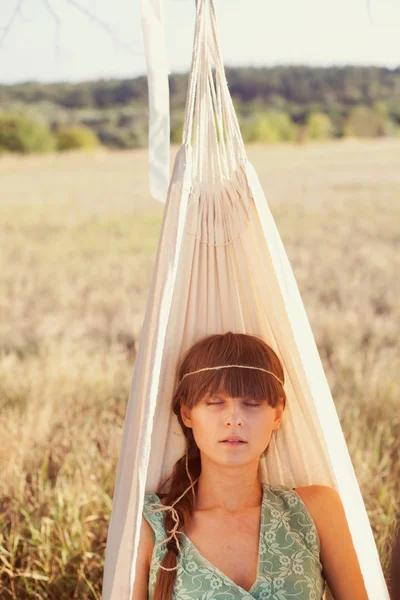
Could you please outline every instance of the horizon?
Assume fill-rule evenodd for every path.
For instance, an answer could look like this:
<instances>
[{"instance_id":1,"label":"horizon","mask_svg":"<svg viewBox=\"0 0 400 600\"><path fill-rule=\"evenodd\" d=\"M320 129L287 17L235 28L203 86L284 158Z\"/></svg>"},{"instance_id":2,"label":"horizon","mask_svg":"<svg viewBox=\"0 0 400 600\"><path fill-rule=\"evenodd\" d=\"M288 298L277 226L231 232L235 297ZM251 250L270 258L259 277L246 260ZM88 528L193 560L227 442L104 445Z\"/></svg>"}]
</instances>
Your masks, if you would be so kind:
<instances>
[{"instance_id":1,"label":"horizon","mask_svg":"<svg viewBox=\"0 0 400 600\"><path fill-rule=\"evenodd\" d=\"M251 68L256 70L280 68L306 68L327 70L333 68L343 69L348 68L365 69L378 69L390 71L400 70L400 61L397 66L391 67L387 67L384 65L358 64L347 64L317 65L305 64L301 63L297 64L289 64L259 65L255 66L251 65L224 65L225 69L249 69ZM11 87L30 84L39 84L44 86L48 86L62 84L77 85L87 83L97 83L101 81L110 81L114 80L123 81L135 80L143 77L147 77L147 73L143 73L132 76L120 76L99 77L91 79L75 80L58 80L54 81L26 80L13 83L0 83L0 87ZM188 75L189 71L174 71L169 74L169 77L179 75Z\"/></svg>"}]
</instances>

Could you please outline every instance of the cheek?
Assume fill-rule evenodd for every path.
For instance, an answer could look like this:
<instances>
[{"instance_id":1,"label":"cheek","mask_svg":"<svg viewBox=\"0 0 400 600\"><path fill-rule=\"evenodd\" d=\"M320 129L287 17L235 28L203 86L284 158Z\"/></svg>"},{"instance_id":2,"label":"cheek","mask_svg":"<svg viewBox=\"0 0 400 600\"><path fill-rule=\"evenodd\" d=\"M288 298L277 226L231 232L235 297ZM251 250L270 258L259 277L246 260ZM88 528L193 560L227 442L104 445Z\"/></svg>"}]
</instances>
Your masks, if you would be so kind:
<instances>
[{"instance_id":1,"label":"cheek","mask_svg":"<svg viewBox=\"0 0 400 600\"><path fill-rule=\"evenodd\" d=\"M269 440L271 436L273 429L274 420L270 410L260 410L261 411L250 420L249 418L247 425L249 429L255 437L263 443L266 439Z\"/></svg>"},{"instance_id":2,"label":"cheek","mask_svg":"<svg viewBox=\"0 0 400 600\"><path fill-rule=\"evenodd\" d=\"M205 411L199 411L194 417L192 423L193 427L193 431L199 436L206 438L219 426L220 418L217 414L212 416Z\"/></svg>"},{"instance_id":3,"label":"cheek","mask_svg":"<svg viewBox=\"0 0 400 600\"><path fill-rule=\"evenodd\" d=\"M259 430L268 430L272 427L272 423L269 415L264 412L260 412L259 414L252 419L251 420L251 426Z\"/></svg>"},{"instance_id":4,"label":"cheek","mask_svg":"<svg viewBox=\"0 0 400 600\"><path fill-rule=\"evenodd\" d=\"M221 433L224 429L224 421L222 413L215 411L213 415L210 411L200 409L194 414L192 414L192 430L196 443L201 447L206 448L207 443L214 444L216 439L219 439Z\"/></svg>"}]
</instances>

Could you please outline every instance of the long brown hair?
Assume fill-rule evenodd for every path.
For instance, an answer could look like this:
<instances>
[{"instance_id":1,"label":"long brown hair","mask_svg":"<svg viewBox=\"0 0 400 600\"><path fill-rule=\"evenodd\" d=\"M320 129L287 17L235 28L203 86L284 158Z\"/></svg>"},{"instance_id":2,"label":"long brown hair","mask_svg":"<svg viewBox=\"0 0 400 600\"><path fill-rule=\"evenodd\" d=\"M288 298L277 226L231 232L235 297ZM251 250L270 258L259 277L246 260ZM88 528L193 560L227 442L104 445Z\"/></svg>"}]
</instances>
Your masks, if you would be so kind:
<instances>
[{"instance_id":1,"label":"long brown hair","mask_svg":"<svg viewBox=\"0 0 400 600\"><path fill-rule=\"evenodd\" d=\"M260 367L273 372L284 383L284 373L280 360L272 348L260 338L253 335L229 332L222 334L209 335L199 340L188 349L181 359L178 369L178 385L172 398L172 408L177 417L186 440L186 454L175 463L171 475L161 484L157 493L160 498L165 497L165 504L170 505L199 477L201 470L201 457L191 429L184 425L180 412L181 403L191 408L197 405L206 393L213 394L223 392L232 397L241 397L245 396L260 400L266 400L270 406L276 407L281 397L286 404L286 396L282 386L275 377L261 370L232 368L204 371L190 375L182 380L184 374L206 367L235 364ZM154 600L171 600L177 569L169 571L159 568L154 593ZM192 490L197 491L197 482L194 487L187 493L174 506L179 516L179 530L184 531L190 523L193 514L195 497ZM177 565L178 551L176 542L173 537L167 544L167 551L161 563L162 567L171 568ZM165 530L170 533L175 525L171 512L165 510ZM188 463L188 473L186 467L186 459Z\"/></svg>"}]
</instances>

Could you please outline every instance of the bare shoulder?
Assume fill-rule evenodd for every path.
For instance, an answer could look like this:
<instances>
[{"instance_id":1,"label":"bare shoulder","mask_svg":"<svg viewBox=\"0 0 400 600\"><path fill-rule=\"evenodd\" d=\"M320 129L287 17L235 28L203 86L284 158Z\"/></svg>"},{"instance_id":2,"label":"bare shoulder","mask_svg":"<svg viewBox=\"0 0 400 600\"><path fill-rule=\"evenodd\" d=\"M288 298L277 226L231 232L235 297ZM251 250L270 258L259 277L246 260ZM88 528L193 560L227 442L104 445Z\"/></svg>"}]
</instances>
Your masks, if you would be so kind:
<instances>
[{"instance_id":1,"label":"bare shoulder","mask_svg":"<svg viewBox=\"0 0 400 600\"><path fill-rule=\"evenodd\" d=\"M336 490L328 486L318 485L313 485L295 489L303 501L310 513L316 526L321 545L320 557L325 577L334 598L339 600L350 598L361 600L369 600L353 541L340 495Z\"/></svg>"},{"instance_id":2,"label":"bare shoulder","mask_svg":"<svg viewBox=\"0 0 400 600\"><path fill-rule=\"evenodd\" d=\"M152 553L154 548L153 531L151 526L144 516L142 514L140 537L140 543L144 542L142 547L144 551L147 556L149 564L150 565Z\"/></svg>"},{"instance_id":3,"label":"bare shoulder","mask_svg":"<svg viewBox=\"0 0 400 600\"><path fill-rule=\"evenodd\" d=\"M137 554L135 575L132 600L147 600L148 596L148 586L151 562L154 548L154 536L152 527L143 514L142 513L138 550ZM165 501L160 499L161 503L165 505Z\"/></svg>"},{"instance_id":4,"label":"bare shoulder","mask_svg":"<svg viewBox=\"0 0 400 600\"><path fill-rule=\"evenodd\" d=\"M139 548L139 553L143 559L148 565L150 568L151 559L154 547L153 532L152 527L143 515L142 515L140 535Z\"/></svg>"},{"instance_id":5,"label":"bare shoulder","mask_svg":"<svg viewBox=\"0 0 400 600\"><path fill-rule=\"evenodd\" d=\"M139 543L136 561L135 575L132 600L147 600L148 596L148 585L151 561L151 558L154 546L152 528L146 519L142 514Z\"/></svg>"},{"instance_id":6,"label":"bare shoulder","mask_svg":"<svg viewBox=\"0 0 400 600\"><path fill-rule=\"evenodd\" d=\"M337 491L333 488L328 486L322 485L311 485L307 486L295 488L295 490L306 504L309 503L316 506L325 505L328 501L328 503L340 501L340 497Z\"/></svg>"},{"instance_id":7,"label":"bare shoulder","mask_svg":"<svg viewBox=\"0 0 400 600\"><path fill-rule=\"evenodd\" d=\"M312 485L296 488L295 490L301 498L312 517L317 529L318 534L321 542L324 534L324 525L327 521L326 516L328 513L332 519L337 515L343 513L343 506L339 494L334 488L323 485Z\"/></svg>"}]
</instances>

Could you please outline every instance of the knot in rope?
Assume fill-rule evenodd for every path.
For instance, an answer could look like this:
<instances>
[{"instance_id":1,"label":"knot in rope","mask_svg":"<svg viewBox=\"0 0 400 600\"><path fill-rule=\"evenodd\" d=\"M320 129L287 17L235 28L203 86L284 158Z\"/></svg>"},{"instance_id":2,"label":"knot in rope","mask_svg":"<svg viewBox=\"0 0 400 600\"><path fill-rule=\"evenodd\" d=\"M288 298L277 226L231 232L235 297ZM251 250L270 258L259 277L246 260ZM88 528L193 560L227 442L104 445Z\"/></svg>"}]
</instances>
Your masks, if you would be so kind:
<instances>
[{"instance_id":1,"label":"knot in rope","mask_svg":"<svg viewBox=\"0 0 400 600\"><path fill-rule=\"evenodd\" d=\"M175 524L170 532L170 536L160 542L155 546L153 551L156 564L162 569L168 571L176 570L182 563L182 554L179 542L179 537L175 534L183 532L178 530L179 520L179 516L178 512L173 506L192 488L199 478L198 478L170 505L164 505L160 503L151 503L152 510L146 511L146 514L151 514L160 511L171 511L172 518ZM156 558L156 550L166 543L167 550L175 552L176 556L180 555L179 560L175 567L169 568L162 566Z\"/></svg>"}]
</instances>

